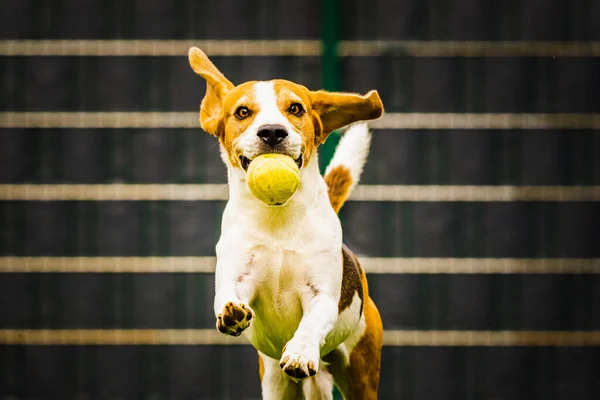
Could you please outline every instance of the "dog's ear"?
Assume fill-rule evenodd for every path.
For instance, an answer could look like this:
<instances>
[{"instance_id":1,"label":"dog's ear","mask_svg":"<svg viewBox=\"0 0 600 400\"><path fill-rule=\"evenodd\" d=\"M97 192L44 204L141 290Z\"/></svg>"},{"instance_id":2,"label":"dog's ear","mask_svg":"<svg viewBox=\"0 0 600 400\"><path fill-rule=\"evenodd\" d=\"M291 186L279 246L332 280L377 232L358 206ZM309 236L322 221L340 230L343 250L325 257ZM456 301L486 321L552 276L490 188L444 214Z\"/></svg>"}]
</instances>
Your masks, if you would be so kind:
<instances>
[{"instance_id":1,"label":"dog's ear","mask_svg":"<svg viewBox=\"0 0 600 400\"><path fill-rule=\"evenodd\" d=\"M322 144L329 134L333 131L357 121L377 119L382 116L384 110L382 102L376 90L372 90L365 95L361 95L352 93L340 93L321 91L316 91L310 92L310 97L312 105L314 119L319 119L319 121L315 121L316 139Z\"/></svg>"},{"instance_id":2,"label":"dog's ear","mask_svg":"<svg viewBox=\"0 0 600 400\"><path fill-rule=\"evenodd\" d=\"M207 83L205 96L201 102L200 113L200 122L202 129L213 135L218 136L222 133L223 109L223 98L234 86L216 67L209 59L204 52L195 47L190 47L188 54L189 63L194 72L203 78Z\"/></svg>"}]
</instances>

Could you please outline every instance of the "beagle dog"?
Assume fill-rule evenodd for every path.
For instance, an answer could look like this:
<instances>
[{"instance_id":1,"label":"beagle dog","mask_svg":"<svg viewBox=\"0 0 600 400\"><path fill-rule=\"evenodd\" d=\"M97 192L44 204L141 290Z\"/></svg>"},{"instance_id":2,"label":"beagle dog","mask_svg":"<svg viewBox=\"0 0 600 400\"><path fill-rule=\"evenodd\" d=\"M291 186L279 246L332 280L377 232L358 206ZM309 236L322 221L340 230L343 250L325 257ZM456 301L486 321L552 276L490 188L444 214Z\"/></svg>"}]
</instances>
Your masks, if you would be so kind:
<instances>
[{"instance_id":1,"label":"beagle dog","mask_svg":"<svg viewBox=\"0 0 600 400\"><path fill-rule=\"evenodd\" d=\"M207 82L206 92L200 106L200 126L218 139L222 158L227 168L229 198L222 219L222 232L216 248L217 257L214 308L217 330L232 337L243 334L257 350L263 399L332 399L333 382L346 399L377 399L383 327L378 310L369 296L365 273L354 254L342 242L342 228L337 213L358 181L369 151L370 135L366 123L352 123L379 118L383 113L383 105L377 92L373 90L364 95L311 90L287 80L251 81L235 86L215 66L200 49L193 47L188 52L190 67ZM269 206L254 198L247 186L246 171L250 162L262 153L281 153L292 157L300 168L300 182L297 192L283 205ZM319 171L317 148L331 132L351 124L347 129L324 176Z\"/></svg>"}]
</instances>

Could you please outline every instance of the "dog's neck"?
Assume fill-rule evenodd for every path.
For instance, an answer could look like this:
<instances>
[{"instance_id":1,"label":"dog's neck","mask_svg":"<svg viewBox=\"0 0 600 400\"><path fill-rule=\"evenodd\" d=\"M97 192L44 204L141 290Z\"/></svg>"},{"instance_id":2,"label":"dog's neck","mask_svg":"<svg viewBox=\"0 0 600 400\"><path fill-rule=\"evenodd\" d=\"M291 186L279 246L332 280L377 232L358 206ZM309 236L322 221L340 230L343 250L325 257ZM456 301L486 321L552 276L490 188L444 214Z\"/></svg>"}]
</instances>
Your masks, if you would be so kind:
<instances>
[{"instance_id":1,"label":"dog's neck","mask_svg":"<svg viewBox=\"0 0 600 400\"><path fill-rule=\"evenodd\" d=\"M286 204L281 206L269 206L263 203L252 195L248 188L244 172L227 164L229 191L229 202L241 211L252 221L263 221L274 227L292 224L308 212L324 205L330 206L326 185L320 172L317 155L313 154L309 162L301 170L298 190Z\"/></svg>"}]
</instances>

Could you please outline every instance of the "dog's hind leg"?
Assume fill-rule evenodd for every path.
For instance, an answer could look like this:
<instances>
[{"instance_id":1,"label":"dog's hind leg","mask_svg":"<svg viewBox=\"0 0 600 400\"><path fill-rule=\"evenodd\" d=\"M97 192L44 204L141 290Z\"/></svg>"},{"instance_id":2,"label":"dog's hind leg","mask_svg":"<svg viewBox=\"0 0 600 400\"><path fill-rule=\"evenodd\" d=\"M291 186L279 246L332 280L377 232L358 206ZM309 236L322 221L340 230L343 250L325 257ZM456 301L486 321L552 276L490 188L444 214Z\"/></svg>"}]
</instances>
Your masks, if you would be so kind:
<instances>
[{"instance_id":1,"label":"dog's hind leg","mask_svg":"<svg viewBox=\"0 0 600 400\"><path fill-rule=\"evenodd\" d=\"M318 373L314 376L308 378L304 378L301 382L303 387L304 399L311 400L333 400L333 378L326 368L321 367Z\"/></svg>"},{"instance_id":2,"label":"dog's hind leg","mask_svg":"<svg viewBox=\"0 0 600 400\"><path fill-rule=\"evenodd\" d=\"M279 365L279 361L271 358L259 352L259 371L261 380L262 392L262 400L300 400L304 399L303 395L302 384L298 382L293 381L286 373L282 371Z\"/></svg>"},{"instance_id":3,"label":"dog's hind leg","mask_svg":"<svg viewBox=\"0 0 600 400\"><path fill-rule=\"evenodd\" d=\"M329 363L328 369L332 374L338 387L346 400L377 400L380 371L382 336L382 325L379 313L373 301L367 296L364 307L365 327L361 337L349 352L344 344L331 353L324 357L324 361Z\"/></svg>"}]
</instances>

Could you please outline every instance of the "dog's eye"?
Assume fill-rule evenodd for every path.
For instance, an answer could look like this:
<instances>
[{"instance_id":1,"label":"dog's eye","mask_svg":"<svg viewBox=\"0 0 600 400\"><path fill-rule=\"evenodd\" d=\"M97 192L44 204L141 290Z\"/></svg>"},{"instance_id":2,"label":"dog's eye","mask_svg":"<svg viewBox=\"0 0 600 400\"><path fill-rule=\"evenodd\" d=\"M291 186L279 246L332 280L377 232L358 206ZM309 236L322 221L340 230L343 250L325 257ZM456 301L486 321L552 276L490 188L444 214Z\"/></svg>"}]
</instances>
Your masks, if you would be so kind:
<instances>
[{"instance_id":1,"label":"dog's eye","mask_svg":"<svg viewBox=\"0 0 600 400\"><path fill-rule=\"evenodd\" d=\"M297 116L301 116L304 112L304 110L301 104L297 103L293 103L289 108L288 111L292 114Z\"/></svg>"},{"instance_id":2,"label":"dog's eye","mask_svg":"<svg viewBox=\"0 0 600 400\"><path fill-rule=\"evenodd\" d=\"M251 112L250 111L247 107L243 106L241 106L237 108L235 112L235 116L239 119L244 119L250 116Z\"/></svg>"}]
</instances>

